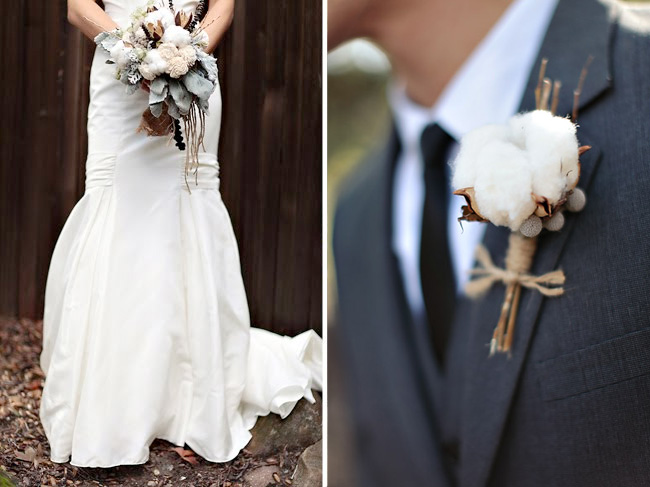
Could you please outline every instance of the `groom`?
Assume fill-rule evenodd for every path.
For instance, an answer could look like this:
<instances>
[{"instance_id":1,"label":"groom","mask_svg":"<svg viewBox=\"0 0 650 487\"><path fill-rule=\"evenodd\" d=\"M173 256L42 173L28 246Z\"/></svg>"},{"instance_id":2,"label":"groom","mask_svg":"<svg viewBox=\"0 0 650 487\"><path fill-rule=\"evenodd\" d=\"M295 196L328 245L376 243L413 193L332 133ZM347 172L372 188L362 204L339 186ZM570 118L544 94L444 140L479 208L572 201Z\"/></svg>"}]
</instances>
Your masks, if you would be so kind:
<instances>
[{"instance_id":1,"label":"groom","mask_svg":"<svg viewBox=\"0 0 650 487\"><path fill-rule=\"evenodd\" d=\"M456 0L329 0L329 48L354 37L370 37L389 54L396 77L390 96L394 124L381 152L363 163L340 196L334 223L334 247L338 284L341 347L356 432L362 486L524 486L641 486L650 483L650 205L650 15L641 8L594 0ZM531 273L537 275L561 268L567 276L564 296L549 299L526 289L522 294L511 356L489 356L488 345L503 302L504 286L496 285L484 298L470 302L460 290L472 265L472 251L481 240L498 266L503 264L509 230L484 224L467 223L462 234L457 229L458 203L449 196L447 161L454 157L460 137L485 123L502 123L517 112L534 109L534 89L541 58L548 58L547 77L563 82L557 114L571 113L573 93L586 60L592 58L579 102L579 142L593 148L581 157L580 187L588 194L584 212L568 215L562 232L541 234Z\"/></svg>"}]
</instances>

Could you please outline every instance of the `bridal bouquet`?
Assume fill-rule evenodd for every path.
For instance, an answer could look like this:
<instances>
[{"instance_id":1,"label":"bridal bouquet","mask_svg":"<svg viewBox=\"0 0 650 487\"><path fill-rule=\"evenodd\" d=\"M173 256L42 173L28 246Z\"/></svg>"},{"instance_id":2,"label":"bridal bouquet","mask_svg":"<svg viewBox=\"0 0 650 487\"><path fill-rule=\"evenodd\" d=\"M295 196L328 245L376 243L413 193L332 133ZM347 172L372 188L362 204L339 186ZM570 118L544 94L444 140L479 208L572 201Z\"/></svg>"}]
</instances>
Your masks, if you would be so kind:
<instances>
[{"instance_id":1,"label":"bridal bouquet","mask_svg":"<svg viewBox=\"0 0 650 487\"><path fill-rule=\"evenodd\" d=\"M580 156L591 147L579 145L576 133L577 103L586 72L584 67L574 98L573 120L555 115L558 103L560 84L544 77L546 64L543 60L536 95L537 110L516 115L503 125L487 125L467 134L461 141L459 154L453 164L453 193L464 197L466 202L459 220L489 222L495 225L508 227L511 231L504 269L497 267L493 262L486 248L480 245L476 255L479 266L471 272L475 278L468 283L466 291L470 297L476 297L487 291L494 283L501 282L506 285L506 293L500 316L491 341L490 353L511 351L518 306L522 287L535 290L549 297L563 295L564 271L558 270L538 276L529 274L536 249L538 235L543 231L560 231L565 223L564 211L579 212L586 204L585 194L577 185L580 178Z\"/></svg>"},{"instance_id":2,"label":"bridal bouquet","mask_svg":"<svg viewBox=\"0 0 650 487\"><path fill-rule=\"evenodd\" d=\"M173 135L179 150L185 150L181 130L181 121L183 122L186 136L190 139L190 149L187 154L186 174L192 165L198 165L198 151L203 142L205 117L209 108L209 99L216 87L218 72L215 58L204 51L208 44L208 34L198 26L199 19L205 14L205 1L201 1L195 12L189 14L182 10L176 11L171 0L167 3L151 0L147 5L134 11L131 16L131 24L125 29L118 28L112 31L100 33L95 39L96 44L108 52L110 57L107 63L116 65L116 78L127 86L127 92L132 94L142 87L149 92L149 105L143 115L139 129L151 136Z\"/></svg>"}]
</instances>

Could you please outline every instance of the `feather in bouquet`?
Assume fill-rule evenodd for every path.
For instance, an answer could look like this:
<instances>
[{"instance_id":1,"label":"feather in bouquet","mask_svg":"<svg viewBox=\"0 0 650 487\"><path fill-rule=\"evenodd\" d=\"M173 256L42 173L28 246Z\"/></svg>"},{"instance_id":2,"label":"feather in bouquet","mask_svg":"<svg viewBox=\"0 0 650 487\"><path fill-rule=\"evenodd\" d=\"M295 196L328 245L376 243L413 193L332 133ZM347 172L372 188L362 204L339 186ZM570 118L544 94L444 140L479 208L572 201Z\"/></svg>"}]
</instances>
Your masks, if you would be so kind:
<instances>
[{"instance_id":1,"label":"feather in bouquet","mask_svg":"<svg viewBox=\"0 0 650 487\"><path fill-rule=\"evenodd\" d=\"M147 88L149 92L149 105L143 114L139 130L151 136L173 136L179 149L185 150L181 129L181 120L190 146L187 152L185 177L192 168L198 169L198 153L203 141L205 126L205 118L209 108L209 99L216 87L218 72L215 58L204 51L208 44L208 35L198 24L205 12L205 1L200 2L195 12L189 14L182 10L176 11L171 0L167 3L151 0L145 7L135 10L131 16L131 24L126 28L100 33L95 39L96 44L108 52L110 56L108 63L116 65L116 78L127 86L127 92L131 94L142 88Z\"/></svg>"}]
</instances>

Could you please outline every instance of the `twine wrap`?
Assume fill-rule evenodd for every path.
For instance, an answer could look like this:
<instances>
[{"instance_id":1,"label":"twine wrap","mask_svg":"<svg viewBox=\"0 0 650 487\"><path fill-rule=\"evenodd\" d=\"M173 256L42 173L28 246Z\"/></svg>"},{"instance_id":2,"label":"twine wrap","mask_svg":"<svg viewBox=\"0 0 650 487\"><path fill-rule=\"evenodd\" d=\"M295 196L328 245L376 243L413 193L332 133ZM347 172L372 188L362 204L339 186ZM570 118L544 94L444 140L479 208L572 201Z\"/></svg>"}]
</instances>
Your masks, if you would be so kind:
<instances>
[{"instance_id":1,"label":"twine wrap","mask_svg":"<svg viewBox=\"0 0 650 487\"><path fill-rule=\"evenodd\" d=\"M496 266L493 262L488 251L483 245L479 245L476 251L476 257L479 267L471 271L471 275L476 277L469 281L465 288L466 294L471 298L477 298L489 290L494 283L503 282L506 286L506 293L499 321L494 331L490 349L490 356L497 352L510 352L514 333L518 305L522 287L536 290L545 296L552 297L559 296L564 293L563 285L566 277L561 269L538 276L529 274L537 245L537 237L528 238L518 233L512 232L510 236L505 262L505 269Z\"/></svg>"},{"instance_id":2,"label":"twine wrap","mask_svg":"<svg viewBox=\"0 0 650 487\"><path fill-rule=\"evenodd\" d=\"M537 238L528 238L516 233L511 233L509 241L509 245L506 256L506 265L505 269L497 267L493 262L487 249L480 243L476 250L476 259L481 267L472 270L470 275L478 277L466 283L465 292L471 298L477 298L487 292L494 283L499 282L506 284L517 283L524 287L534 289L549 297L560 296L565 292L561 286L565 283L565 275L560 269L538 276L528 274L531 267L536 248Z\"/></svg>"}]
</instances>

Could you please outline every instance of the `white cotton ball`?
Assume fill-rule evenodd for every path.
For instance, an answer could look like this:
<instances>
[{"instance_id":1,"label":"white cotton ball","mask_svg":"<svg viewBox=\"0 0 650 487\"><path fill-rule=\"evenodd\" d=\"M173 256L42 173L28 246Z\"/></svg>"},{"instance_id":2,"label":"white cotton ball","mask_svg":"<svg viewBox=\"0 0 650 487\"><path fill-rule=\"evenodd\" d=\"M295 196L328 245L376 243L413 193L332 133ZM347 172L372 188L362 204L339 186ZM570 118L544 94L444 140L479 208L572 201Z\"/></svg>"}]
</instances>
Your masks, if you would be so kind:
<instances>
[{"instance_id":1,"label":"white cotton ball","mask_svg":"<svg viewBox=\"0 0 650 487\"><path fill-rule=\"evenodd\" d=\"M575 188L572 193L568 196L566 201L565 206L568 211L574 212L578 212L583 210L586 204L586 196L583 190L579 188Z\"/></svg>"},{"instance_id":2,"label":"white cotton ball","mask_svg":"<svg viewBox=\"0 0 650 487\"><path fill-rule=\"evenodd\" d=\"M157 76L167 71L168 67L167 63L160 55L158 51L155 49L148 52L139 68L140 72L145 79L152 80Z\"/></svg>"},{"instance_id":3,"label":"white cotton ball","mask_svg":"<svg viewBox=\"0 0 650 487\"><path fill-rule=\"evenodd\" d=\"M534 215L526 219L521 225L519 230L523 236L531 238L538 236L541 231L543 226L541 219Z\"/></svg>"},{"instance_id":4,"label":"white cotton ball","mask_svg":"<svg viewBox=\"0 0 650 487\"><path fill-rule=\"evenodd\" d=\"M191 35L188 31L183 28L179 26L173 25L165 30L164 35L163 33L162 41L166 43L171 43L180 48L187 46L191 43Z\"/></svg>"},{"instance_id":5,"label":"white cotton ball","mask_svg":"<svg viewBox=\"0 0 650 487\"><path fill-rule=\"evenodd\" d=\"M173 13L167 8L162 7L158 10L148 13L145 18L143 22L145 25L151 23L155 25L159 20L165 29L175 26L175 18Z\"/></svg>"},{"instance_id":6,"label":"white cotton ball","mask_svg":"<svg viewBox=\"0 0 650 487\"><path fill-rule=\"evenodd\" d=\"M452 184L454 188L458 189L470 187L474 187L476 180L476 170L478 166L480 158L480 154L488 143L495 140L506 140L508 136L508 127L500 125L487 125L472 131L464 136L461 141L458 155L452 164L453 176Z\"/></svg>"},{"instance_id":7,"label":"white cotton ball","mask_svg":"<svg viewBox=\"0 0 650 487\"><path fill-rule=\"evenodd\" d=\"M552 204L556 204L564 195L569 187L574 184L579 174L578 163L578 144L575 124L565 118L554 116L549 111L537 110L512 117L509 124L513 133L513 141L524 144L522 148L529 154L532 170L533 192L538 195L546 197Z\"/></svg>"},{"instance_id":8,"label":"white cotton ball","mask_svg":"<svg viewBox=\"0 0 650 487\"><path fill-rule=\"evenodd\" d=\"M562 212L557 212L550 218L546 220L543 224L544 228L550 231L560 231L563 227L565 222L565 218Z\"/></svg>"},{"instance_id":9,"label":"white cotton ball","mask_svg":"<svg viewBox=\"0 0 650 487\"><path fill-rule=\"evenodd\" d=\"M125 68L129 61L128 53L128 49L122 40L119 40L113 47L110 51L110 58L115 62L117 66L121 69Z\"/></svg>"},{"instance_id":10,"label":"white cotton ball","mask_svg":"<svg viewBox=\"0 0 650 487\"><path fill-rule=\"evenodd\" d=\"M530 194L531 182L531 176L527 154L523 151L510 143L499 140L493 140L485 145L477 157L476 180L474 185L477 208L480 214L496 225L507 226L514 231L518 230L522 222L535 211L535 204Z\"/></svg>"},{"instance_id":11,"label":"white cotton ball","mask_svg":"<svg viewBox=\"0 0 650 487\"><path fill-rule=\"evenodd\" d=\"M455 189L474 187L476 209L481 215L496 225L506 226L516 232L522 224L537 209L532 194L546 198L552 206L559 202L570 188L574 186L579 176L578 145L575 126L570 120L554 116L548 111L535 111L513 116L505 126L489 125L470 132L461 141L459 153L452 165L453 173L452 184ZM528 221L528 227L534 224Z\"/></svg>"}]
</instances>

